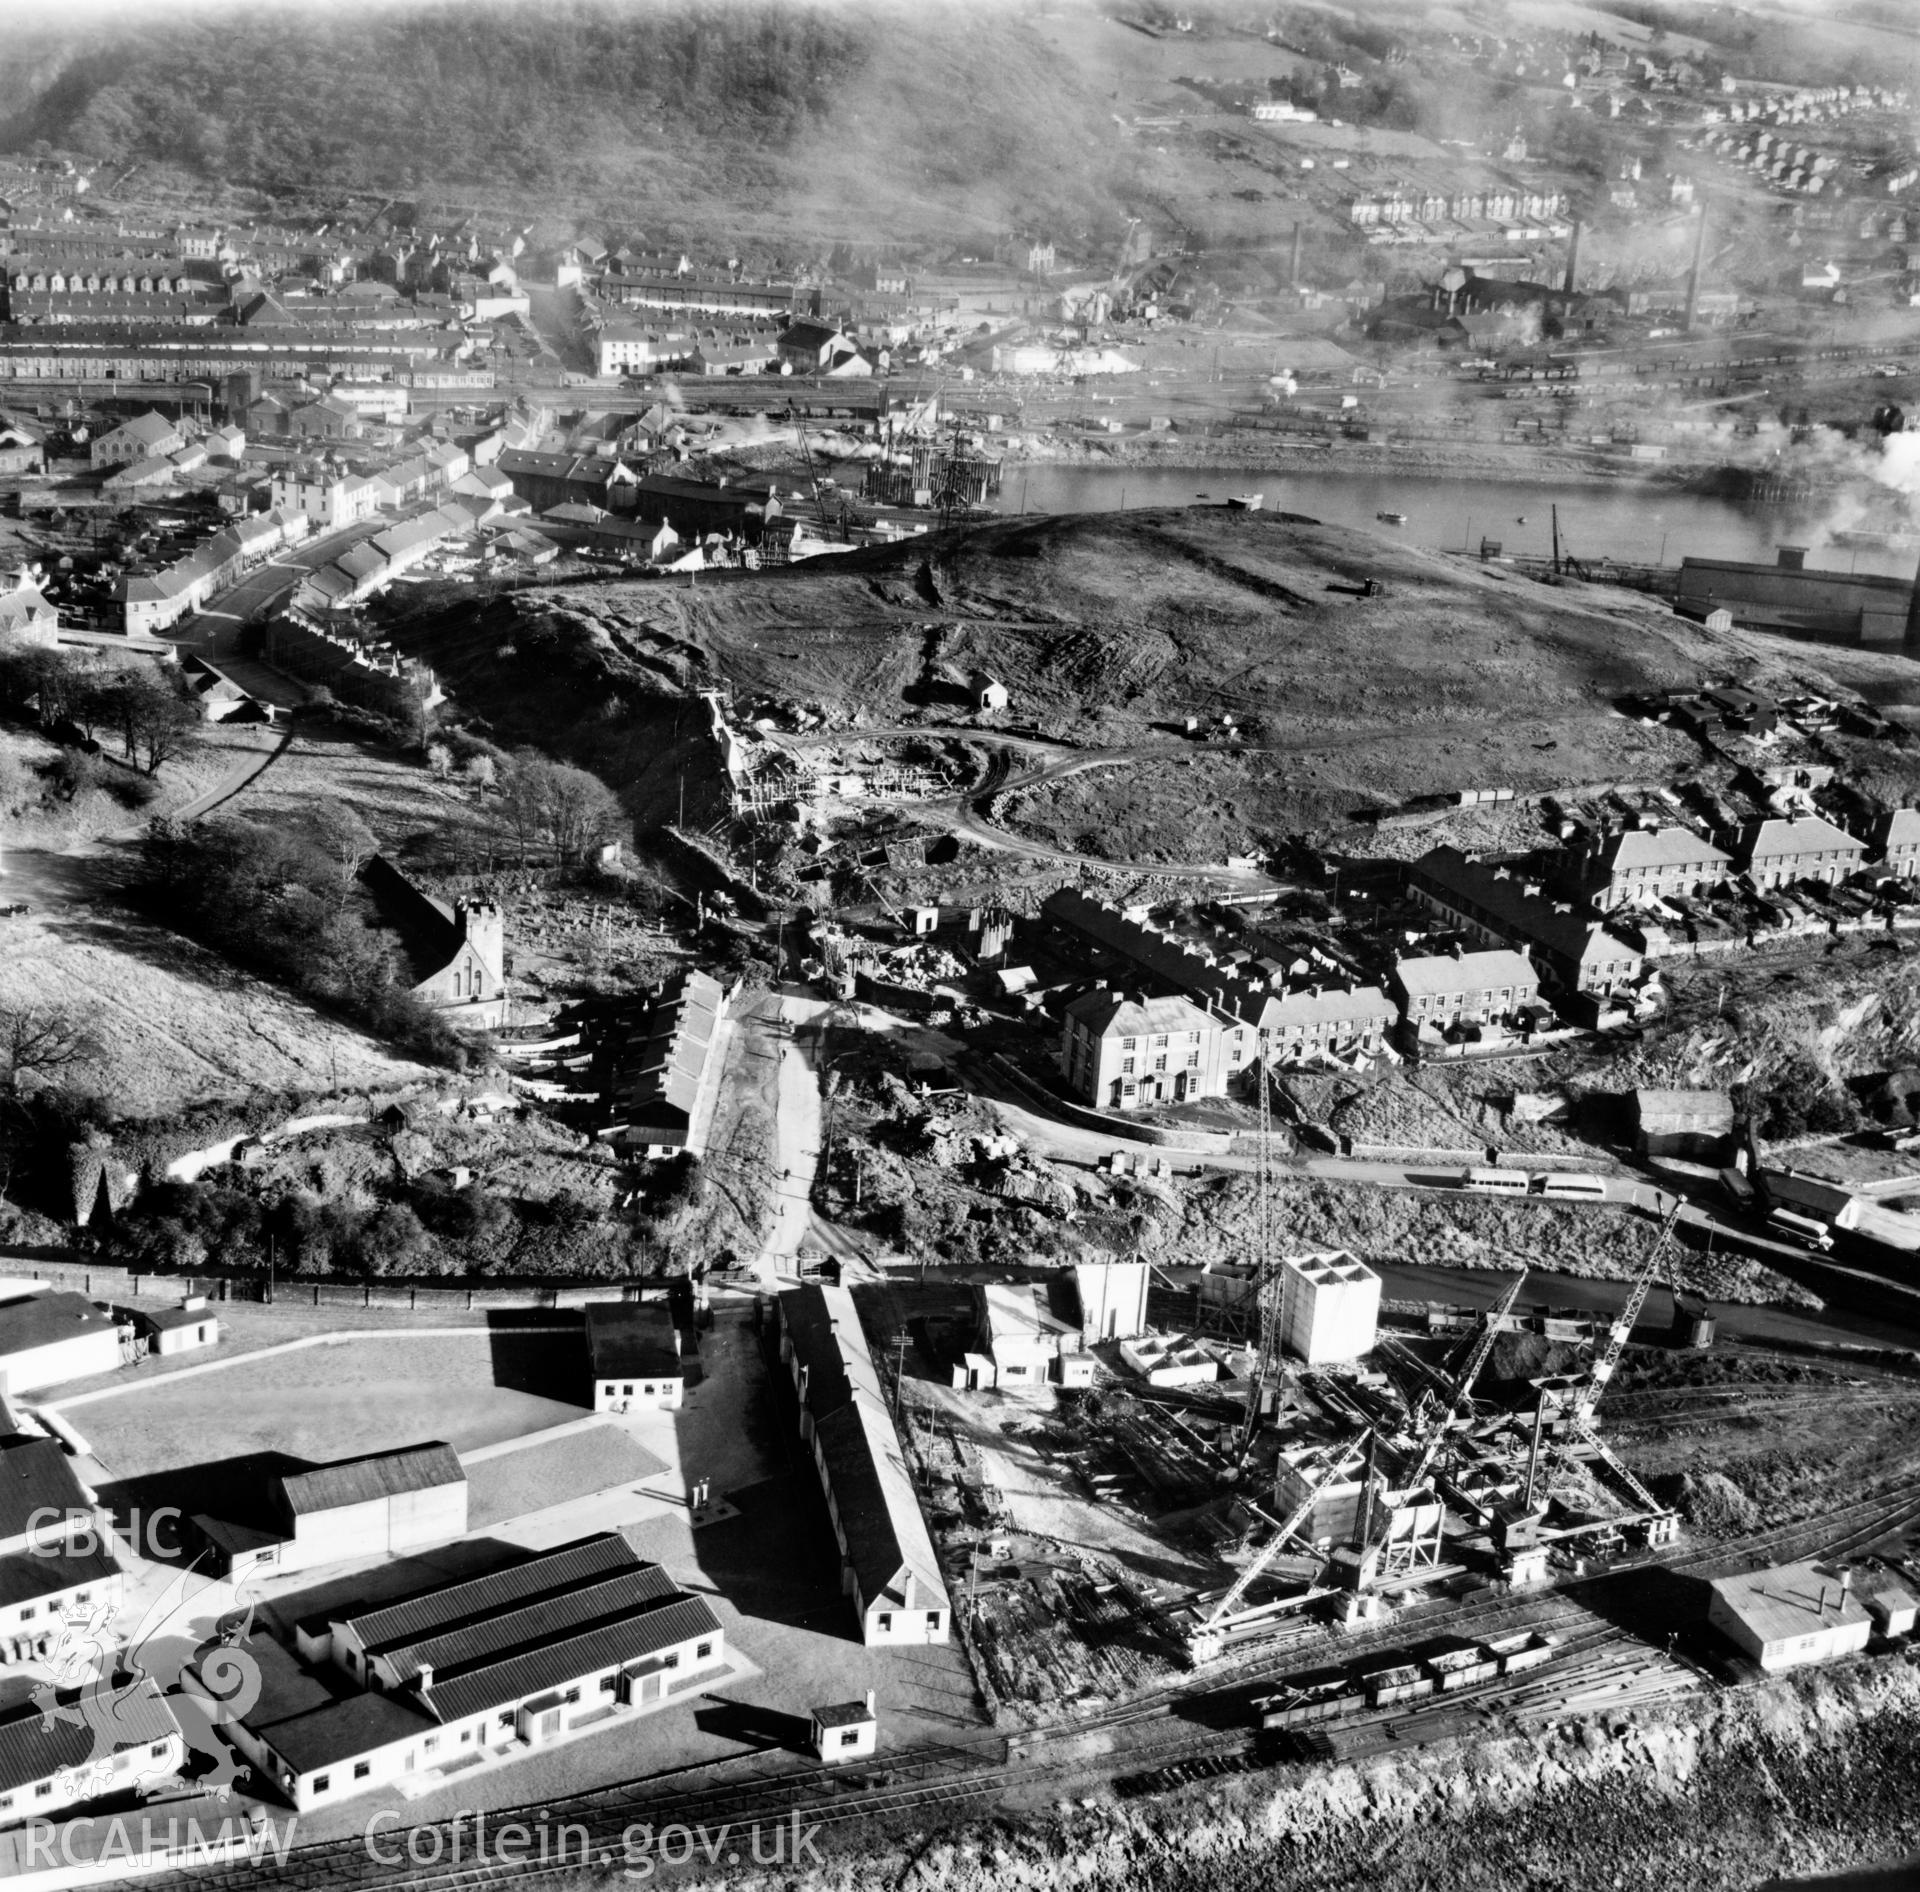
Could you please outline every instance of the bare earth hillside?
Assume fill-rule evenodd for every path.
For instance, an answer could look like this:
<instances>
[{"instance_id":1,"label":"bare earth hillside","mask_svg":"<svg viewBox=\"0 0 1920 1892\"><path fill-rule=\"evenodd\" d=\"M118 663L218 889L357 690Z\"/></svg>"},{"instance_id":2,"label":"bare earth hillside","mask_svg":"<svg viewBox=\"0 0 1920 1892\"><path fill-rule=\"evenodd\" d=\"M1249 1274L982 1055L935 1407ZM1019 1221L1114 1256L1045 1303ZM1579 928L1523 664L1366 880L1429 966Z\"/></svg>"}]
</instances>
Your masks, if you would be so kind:
<instances>
[{"instance_id":1,"label":"bare earth hillside","mask_svg":"<svg viewBox=\"0 0 1920 1892\"><path fill-rule=\"evenodd\" d=\"M1008 520L761 574L558 586L505 598L417 593L393 634L436 666L464 707L488 717L503 740L557 743L622 787L642 823L669 815L685 770L698 793L713 764L692 692L725 684L741 706L764 700L811 705L832 725L875 730L948 729L973 720L958 682L978 667L1008 684L1008 722L1106 754L1099 765L1009 795L997 816L1023 831L1119 859L1214 857L1285 834L1336 829L1363 808L1475 785L1530 789L1669 777L1699 755L1688 737L1622 713L1627 694L1721 678L1827 681L1800 650L1691 626L1640 595L1575 584L1559 587L1290 515L1199 508ZM1231 713L1237 746L1198 746L1181 735L1181 718Z\"/></svg>"}]
</instances>

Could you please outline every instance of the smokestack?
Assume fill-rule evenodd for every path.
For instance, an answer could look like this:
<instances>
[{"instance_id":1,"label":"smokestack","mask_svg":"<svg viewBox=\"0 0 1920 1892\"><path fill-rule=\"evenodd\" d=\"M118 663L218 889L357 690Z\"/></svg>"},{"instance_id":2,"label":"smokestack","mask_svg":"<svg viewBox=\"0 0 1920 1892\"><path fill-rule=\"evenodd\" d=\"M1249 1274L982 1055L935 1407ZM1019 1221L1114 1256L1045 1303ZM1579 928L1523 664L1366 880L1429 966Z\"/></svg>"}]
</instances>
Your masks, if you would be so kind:
<instances>
[{"instance_id":1,"label":"smokestack","mask_svg":"<svg viewBox=\"0 0 1920 1892\"><path fill-rule=\"evenodd\" d=\"M1683 325L1689 332L1694 326L1702 263L1704 258L1707 226L1707 208L1703 198L1699 207L1693 256L1688 276Z\"/></svg>"},{"instance_id":2,"label":"smokestack","mask_svg":"<svg viewBox=\"0 0 1920 1892\"><path fill-rule=\"evenodd\" d=\"M1289 271L1289 285L1295 287L1299 285L1303 231L1303 224L1301 220L1296 219L1292 230L1291 253Z\"/></svg>"},{"instance_id":3,"label":"smokestack","mask_svg":"<svg viewBox=\"0 0 1920 1892\"><path fill-rule=\"evenodd\" d=\"M1577 219L1573 225L1564 278L1564 293L1571 295L1577 291L1577 273L1584 225Z\"/></svg>"}]
</instances>

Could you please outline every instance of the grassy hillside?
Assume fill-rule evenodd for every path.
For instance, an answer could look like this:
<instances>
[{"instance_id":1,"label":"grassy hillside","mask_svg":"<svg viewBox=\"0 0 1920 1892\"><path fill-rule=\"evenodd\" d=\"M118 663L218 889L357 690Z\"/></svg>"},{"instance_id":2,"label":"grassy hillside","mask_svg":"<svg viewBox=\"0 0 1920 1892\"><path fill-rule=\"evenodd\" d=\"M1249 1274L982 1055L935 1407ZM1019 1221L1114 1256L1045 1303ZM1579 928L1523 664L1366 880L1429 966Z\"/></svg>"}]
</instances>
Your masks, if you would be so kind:
<instances>
[{"instance_id":1,"label":"grassy hillside","mask_svg":"<svg viewBox=\"0 0 1920 1892\"><path fill-rule=\"evenodd\" d=\"M1336 827L1361 806L1473 785L1547 786L1668 776L1699 754L1678 732L1624 718L1616 704L1625 693L1719 677L1789 674L1746 641L1685 624L1644 598L1572 585L1557 590L1362 534L1278 515L1201 509L1006 519L942 538L689 587L652 581L552 588L486 604L473 597L423 595L394 633L438 668L459 700L491 718L504 739L561 744L624 787L643 821L673 807L681 768L703 752L699 711L680 716L686 693L724 680L744 702L762 696L824 705L833 719L882 726L965 714L950 677L979 666L1007 681L1016 719L1079 744L1132 751L1116 767L1069 776L1011 805L1007 816L1066 845L1115 857L1209 858L1285 832ZM1236 754L1181 744L1174 730L1188 712L1231 710L1255 749ZM1368 576L1385 588L1375 599L1355 595ZM1792 674L1818 675L1792 654Z\"/></svg>"}]
</instances>

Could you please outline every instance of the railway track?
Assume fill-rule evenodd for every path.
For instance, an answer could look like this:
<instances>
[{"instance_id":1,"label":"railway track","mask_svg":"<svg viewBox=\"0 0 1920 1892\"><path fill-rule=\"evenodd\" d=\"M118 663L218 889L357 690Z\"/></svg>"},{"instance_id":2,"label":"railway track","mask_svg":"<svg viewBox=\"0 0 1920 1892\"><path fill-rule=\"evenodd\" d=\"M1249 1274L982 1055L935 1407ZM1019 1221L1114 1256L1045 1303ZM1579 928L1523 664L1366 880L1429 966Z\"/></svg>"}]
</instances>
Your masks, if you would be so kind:
<instances>
[{"instance_id":1,"label":"railway track","mask_svg":"<svg viewBox=\"0 0 1920 1892\"><path fill-rule=\"evenodd\" d=\"M1197 1676L1105 1713L1015 1739L912 1749L860 1777L836 1777L808 1767L737 1782L684 1782L656 1776L490 1815L494 1831L510 1820L559 1837L555 1858L459 1860L448 1821L390 1830L384 1859L358 1837L293 1848L284 1864L239 1861L176 1872L152 1881L161 1892L249 1892L268 1884L305 1892L376 1883L428 1892L472 1892L628 1863L626 1836L635 1826L700 1828L707 1844L738 1851L754 1828L825 1832L848 1824L964 1812L1018 1785L1100 1771L1103 1757L1083 1751L1089 1737L1120 1737L1124 1748L1103 1758L1129 1770L1116 1776L1117 1791L1138 1796L1256 1768L1266 1763L1246 1719L1210 1732L1173 1720L1174 1709L1213 1696L1226 1704L1323 1650L1333 1633L1304 1623L1240 1656L1229 1676ZM1702 1686L1698 1673L1654 1650L1629 1628L1596 1617L1574 1586L1537 1595L1502 1594L1403 1614L1394 1623L1338 1640L1348 1657L1434 1629L1480 1637L1524 1627L1552 1630L1561 1640L1551 1661L1492 1688L1359 1715L1335 1725L1328 1738L1335 1758L1433 1745L1500 1718L1523 1723L1661 1700ZM1612 1569L1662 1568L1685 1574L1755 1556L1773 1560L1816 1554L1844 1555L1920 1523L1920 1491L1864 1499L1822 1515L1671 1556L1646 1556ZM438 1835L433 1851L419 1835Z\"/></svg>"}]
</instances>

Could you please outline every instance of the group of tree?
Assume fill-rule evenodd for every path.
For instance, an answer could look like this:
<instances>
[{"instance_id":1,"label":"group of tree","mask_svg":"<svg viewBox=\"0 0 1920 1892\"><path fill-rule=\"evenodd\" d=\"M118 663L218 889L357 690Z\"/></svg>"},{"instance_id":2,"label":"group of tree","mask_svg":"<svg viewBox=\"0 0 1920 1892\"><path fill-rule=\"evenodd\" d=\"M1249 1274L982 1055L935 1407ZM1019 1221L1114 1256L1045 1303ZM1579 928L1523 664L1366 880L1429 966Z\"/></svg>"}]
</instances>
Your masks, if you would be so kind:
<instances>
[{"instance_id":1,"label":"group of tree","mask_svg":"<svg viewBox=\"0 0 1920 1892\"><path fill-rule=\"evenodd\" d=\"M111 1259L140 1270L258 1272L270 1260L279 1276L429 1279L540 1276L616 1279L657 1270L661 1256L640 1228L606 1208L566 1195L542 1201L504 1199L472 1183L456 1189L428 1180L401 1187L383 1201L352 1201L303 1189L254 1190L243 1184L206 1179L194 1184L164 1182L144 1190L104 1238Z\"/></svg>"},{"instance_id":2,"label":"group of tree","mask_svg":"<svg viewBox=\"0 0 1920 1892\"><path fill-rule=\"evenodd\" d=\"M619 832L625 819L617 796L597 775L569 765L553 762L531 751L521 751L493 767L498 830L521 864L539 854L566 868L583 864Z\"/></svg>"},{"instance_id":3,"label":"group of tree","mask_svg":"<svg viewBox=\"0 0 1920 1892\"><path fill-rule=\"evenodd\" d=\"M77 735L88 742L118 741L126 760L151 776L167 763L187 753L195 741L199 719L178 689L159 673L143 666L102 670L87 667L60 650L34 649L0 654L0 711L33 724L56 739Z\"/></svg>"},{"instance_id":4,"label":"group of tree","mask_svg":"<svg viewBox=\"0 0 1920 1892\"><path fill-rule=\"evenodd\" d=\"M470 1041L411 993L391 936L369 922L354 894L359 871L374 850L374 836L351 810L322 806L297 823L265 824L232 817L187 825L163 820L152 823L144 846L146 898L161 916L235 960L287 985L310 1000L346 1013L416 1056L460 1068L472 1055Z\"/></svg>"}]
</instances>

